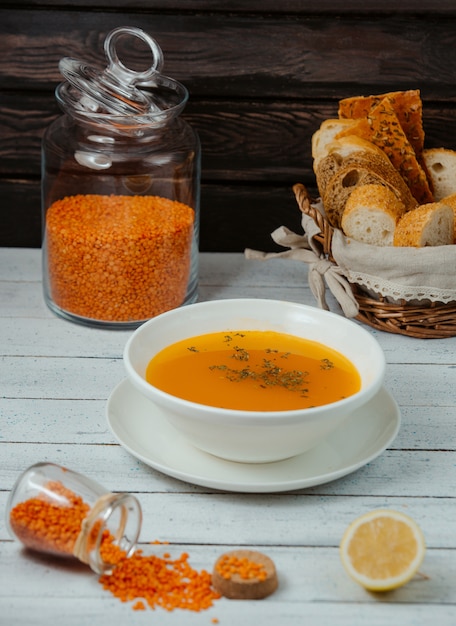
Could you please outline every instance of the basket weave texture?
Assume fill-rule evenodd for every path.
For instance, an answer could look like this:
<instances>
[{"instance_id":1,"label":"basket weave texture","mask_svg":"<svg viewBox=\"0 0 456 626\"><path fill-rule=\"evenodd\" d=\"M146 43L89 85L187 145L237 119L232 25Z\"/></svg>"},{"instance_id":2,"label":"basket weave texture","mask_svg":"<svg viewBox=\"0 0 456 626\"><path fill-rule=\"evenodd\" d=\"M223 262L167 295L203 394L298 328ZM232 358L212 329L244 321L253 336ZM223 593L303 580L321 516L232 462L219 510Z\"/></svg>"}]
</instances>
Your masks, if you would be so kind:
<instances>
[{"instance_id":1,"label":"basket weave texture","mask_svg":"<svg viewBox=\"0 0 456 626\"><path fill-rule=\"evenodd\" d=\"M349 283L359 307L359 312L356 319L378 330L424 339L456 337L456 302L444 303L437 302L409 303L404 300L392 303L379 294L367 295L358 284ZM332 237L334 230L322 213L312 205L306 189L303 184L295 184L293 190L300 210L314 221L322 232L314 237L322 247L323 252L330 261L334 262L331 252Z\"/></svg>"}]
</instances>

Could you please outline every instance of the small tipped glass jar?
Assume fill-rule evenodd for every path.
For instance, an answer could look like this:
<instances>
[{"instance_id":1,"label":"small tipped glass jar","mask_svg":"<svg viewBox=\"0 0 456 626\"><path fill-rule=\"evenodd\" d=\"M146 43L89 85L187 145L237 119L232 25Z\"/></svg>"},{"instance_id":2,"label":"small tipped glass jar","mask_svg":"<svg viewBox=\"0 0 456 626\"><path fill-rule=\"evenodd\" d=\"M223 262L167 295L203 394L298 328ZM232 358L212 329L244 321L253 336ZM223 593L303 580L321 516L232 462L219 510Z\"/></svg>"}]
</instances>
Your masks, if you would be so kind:
<instances>
[{"instance_id":1,"label":"small tipped glass jar","mask_svg":"<svg viewBox=\"0 0 456 626\"><path fill-rule=\"evenodd\" d=\"M57 556L75 558L88 565L96 574L110 574L121 558L129 557L134 552L142 524L142 511L138 501L132 494L107 492L101 485L76 472L52 463L38 463L27 469L18 479L10 494L6 511L6 523L11 536L20 540L24 546L32 550Z\"/></svg>"},{"instance_id":2,"label":"small tipped glass jar","mask_svg":"<svg viewBox=\"0 0 456 626\"><path fill-rule=\"evenodd\" d=\"M200 183L200 144L197 134L180 115L189 99L187 89L180 83L162 74L163 54L156 41L140 29L126 27L113 30L104 41L108 66L101 71L73 58L62 58L59 67L65 80L56 88L56 98L64 113L44 133L42 148L43 289L45 301L50 309L59 316L85 325L124 329L134 328L158 314L196 300L198 281L199 205ZM119 60L118 49L125 38L133 42L140 40L147 45L152 56L152 65L142 72L132 71Z\"/></svg>"}]
</instances>

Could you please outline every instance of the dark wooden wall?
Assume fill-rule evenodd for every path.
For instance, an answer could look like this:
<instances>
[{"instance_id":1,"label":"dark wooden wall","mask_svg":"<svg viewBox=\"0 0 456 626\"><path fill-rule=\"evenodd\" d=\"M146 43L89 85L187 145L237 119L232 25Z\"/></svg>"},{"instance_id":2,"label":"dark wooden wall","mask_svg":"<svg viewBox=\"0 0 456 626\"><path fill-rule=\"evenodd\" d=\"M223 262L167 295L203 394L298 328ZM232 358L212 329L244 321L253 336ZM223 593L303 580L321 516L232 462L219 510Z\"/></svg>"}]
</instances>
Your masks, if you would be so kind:
<instances>
[{"instance_id":1,"label":"dark wooden wall","mask_svg":"<svg viewBox=\"0 0 456 626\"><path fill-rule=\"evenodd\" d=\"M201 251L242 251L246 246L274 250L269 233L280 224L299 229L300 218L291 189L295 181L314 187L310 149L311 136L323 119L336 115L338 99L354 95L376 93L397 89L420 88L423 100L426 147L456 147L456 0L92 0L18 0L7 2L0 0L0 246L40 247L40 140L43 131L59 113L53 92L60 79L57 63L62 56L73 56L99 65L104 61L103 42L108 31L117 26L130 25L141 27L157 39L165 55L165 72L184 83L191 93L185 116L200 134L203 152L201 216Z\"/></svg>"}]
</instances>

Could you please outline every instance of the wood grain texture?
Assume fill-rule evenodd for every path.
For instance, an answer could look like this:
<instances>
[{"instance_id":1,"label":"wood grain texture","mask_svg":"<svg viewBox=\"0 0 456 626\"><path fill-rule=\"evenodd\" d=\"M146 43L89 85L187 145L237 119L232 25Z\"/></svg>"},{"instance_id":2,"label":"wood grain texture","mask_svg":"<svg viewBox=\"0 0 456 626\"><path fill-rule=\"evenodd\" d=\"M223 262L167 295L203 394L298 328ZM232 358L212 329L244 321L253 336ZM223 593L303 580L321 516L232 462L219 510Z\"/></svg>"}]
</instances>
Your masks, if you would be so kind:
<instances>
[{"instance_id":1,"label":"wood grain texture","mask_svg":"<svg viewBox=\"0 0 456 626\"><path fill-rule=\"evenodd\" d=\"M342 3L338 0L321 0L316 8L301 0L283 0L279 3L274 0L264 0L260 3L256 0L219 0L215 3L211 0L97 0L89 3L92 9L101 8L164 10L173 10L210 11L214 13L224 13L228 11L255 13L285 13L308 14L313 8L320 13L330 13L340 15L374 13L380 15L393 11L397 14L428 15L443 15L447 13L453 14L454 8L453 0L441 0L436 5L435 0L423 0L418 3L414 0L403 0L398 4L396 0L352 0ZM42 7L42 0L16 0L8 2L3 3L15 8L21 7L27 9L34 7ZM89 0L72 0L71 6L77 8L86 8ZM46 0L46 6L59 8L65 6L61 0Z\"/></svg>"},{"instance_id":2,"label":"wood grain texture","mask_svg":"<svg viewBox=\"0 0 456 626\"><path fill-rule=\"evenodd\" d=\"M263 602L219 600L209 611L199 614L183 611L137 612L106 593L86 566L71 561L55 559L27 551L8 535L4 516L0 516L0 622L17 626L47 626L56 615L64 615L65 626L88 626L93 623L136 626L151 621L162 626L208 624L216 617L220 624L302 626L304 619L317 626L335 623L339 626L384 626L388 623L410 626L435 622L442 626L453 626L456 607L456 547L454 524L456 449L454 434L456 339L420 340L366 329L379 340L387 359L387 386L401 407L402 423L398 436L381 456L352 474L333 482L287 493L264 494L225 492L183 482L157 471L130 455L115 439L108 426L105 413L107 397L117 381L125 376L121 355L131 331L108 331L83 327L55 317L44 305L41 289L40 250L0 248L0 416L0 509L5 511L9 492L20 473L32 463L47 460L64 464L97 480L109 490L136 493L144 516L139 548L161 556L166 549L174 558L187 551L192 567L210 570L217 557L227 550L238 548L259 549L275 561L279 578L279 590ZM404 511L420 524L428 544L422 574L392 593L380 596L366 592L347 576L339 559L338 544L348 524L361 513L382 507ZM306 281L307 265L290 260L248 261L240 254L213 253L200 255L200 296L201 300L232 297L279 297L312 305L316 304ZM148 544L153 540L168 541L168 546Z\"/></svg>"},{"instance_id":3,"label":"wood grain texture","mask_svg":"<svg viewBox=\"0 0 456 626\"><path fill-rule=\"evenodd\" d=\"M50 84L60 81L58 62L62 56L70 56L104 67L103 41L108 31L120 25L137 25L154 35L164 52L166 72L186 84L193 96L267 97L277 99L289 97L342 97L352 88L382 89L386 86L401 84L403 88L422 86L424 97L444 96L443 87L452 85L456 61L456 55L452 51L454 18L436 14L425 20L419 15L415 19L396 13L379 20L376 14L359 17L335 15L336 20L310 12L306 14L272 14L163 12L145 13L65 10L62 6L60 11L47 9L23 11L1 10L0 87L11 89L13 84L29 89L49 89ZM141 44L134 41L121 53L129 62L146 64L149 58Z\"/></svg>"},{"instance_id":4,"label":"wood grain texture","mask_svg":"<svg viewBox=\"0 0 456 626\"><path fill-rule=\"evenodd\" d=\"M156 38L165 53L165 72L183 82L191 93L184 115L199 133L203 145L202 184L201 251L240 251L247 246L275 250L268 233L285 217L291 228L297 223L288 192L296 181L315 189L310 150L311 137L323 119L337 115L337 99L357 94L378 93L395 89L420 88L423 97L426 146L456 148L456 92L453 85L456 72L456 5L450 0L439 2L411 0L400 1L323 0L317 4L291 0L278 3L271 0L224 1L215 3L210 0L130 0L126 2L102 0L93 3L77 0L69 5L61 0L23 0L0 4L0 192L4 200L0 212L3 227L0 237L0 246L39 246L41 241L40 214L40 144L43 131L59 113L53 92L60 79L58 61L69 55L100 67L104 64L103 41L108 31L120 25L138 25ZM150 59L140 42L132 40L119 52L132 67L145 67ZM285 206L284 213L279 213L278 205ZM241 215L244 228L237 227Z\"/></svg>"}]
</instances>

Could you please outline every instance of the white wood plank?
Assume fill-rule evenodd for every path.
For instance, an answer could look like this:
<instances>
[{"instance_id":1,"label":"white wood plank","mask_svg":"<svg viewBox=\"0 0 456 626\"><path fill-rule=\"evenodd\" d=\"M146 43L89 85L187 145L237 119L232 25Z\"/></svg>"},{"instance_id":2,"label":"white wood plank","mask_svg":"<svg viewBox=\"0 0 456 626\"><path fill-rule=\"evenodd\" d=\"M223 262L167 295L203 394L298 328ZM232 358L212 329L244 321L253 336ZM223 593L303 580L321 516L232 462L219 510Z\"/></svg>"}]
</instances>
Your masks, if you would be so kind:
<instances>
[{"instance_id":1,"label":"white wood plank","mask_svg":"<svg viewBox=\"0 0 456 626\"><path fill-rule=\"evenodd\" d=\"M173 544L251 546L338 547L345 530L354 519L365 512L381 508L386 508L400 511L413 517L419 524L425 536L427 548L443 550L454 548L454 499L450 497L424 497L365 496L354 504L352 494L325 495L310 491L285 494L233 494L229 493L141 492L136 494L143 510L143 524L139 541L142 545L156 540ZM3 517L0 520L0 541L10 540ZM2 510L6 510L7 492L0 492L0 503ZM111 478L106 488L115 486Z\"/></svg>"},{"instance_id":2,"label":"white wood plank","mask_svg":"<svg viewBox=\"0 0 456 626\"><path fill-rule=\"evenodd\" d=\"M0 280L17 282L28 281L41 281L41 249L13 248L0 248Z\"/></svg>"},{"instance_id":3,"label":"white wood plank","mask_svg":"<svg viewBox=\"0 0 456 626\"><path fill-rule=\"evenodd\" d=\"M121 358L125 344L133 331L121 330L110 331L93 328L71 323L65 320L52 316L44 319L38 318L34 319L12 317L1 320L0 329L0 351L3 356L18 356L22 358L26 356L45 356L66 357Z\"/></svg>"},{"instance_id":4,"label":"white wood plank","mask_svg":"<svg viewBox=\"0 0 456 626\"><path fill-rule=\"evenodd\" d=\"M262 602L221 600L207 612L193 614L189 612L160 612L148 613L132 611L129 606L119 606L118 601L107 598L97 599L78 598L70 603L65 598L53 597L51 602L44 603L42 599L34 598L25 604L22 599L6 599L0 602L0 612L8 618L8 626L29 626L31 618L34 626L49 626L50 621L65 614L65 626L88 626L94 624L124 625L127 623L132 626L143 625L150 622L162 626L192 626L211 625L213 616L219 620L220 625L251 626L256 623L265 626L292 626L310 623L315 626L327 626L335 623L339 626L384 626L389 623L416 626L434 623L444 626L454 626L455 605L392 604L388 599L379 599L377 604L345 603L337 602L323 603L318 600L310 603L273 602L272 598ZM69 604L72 610L68 613Z\"/></svg>"},{"instance_id":5,"label":"white wood plank","mask_svg":"<svg viewBox=\"0 0 456 626\"><path fill-rule=\"evenodd\" d=\"M347 576L340 561L338 549L325 547L309 548L295 546L288 548L267 546L267 552L276 564L279 580L279 590L265 602L273 611L280 603L341 602L357 602L375 604L378 596L366 592ZM105 592L99 585L97 578L87 567L46 557L40 558L32 553L18 554L18 545L9 543L3 548L12 570L21 568L30 581L36 579L33 589L28 589L26 596L23 588L11 589L12 597L51 597L55 595L68 598L89 597L104 597ZM440 602L456 605L456 590L453 582L456 575L456 555L454 551L443 552L429 549L421 570L430 579L424 580L418 577L402 588L389 595L394 603L436 604ZM166 550L175 559L184 551L189 553L189 561L194 569L211 571L214 562L221 553L230 548L229 543L216 546L194 546L187 544L172 546L142 546L144 553L162 555ZM49 588L47 577L38 576L44 564L48 570L53 568L67 576L54 576L55 589ZM0 598L6 593L2 584ZM73 578L78 585L69 584ZM258 607L263 603L252 603Z\"/></svg>"},{"instance_id":6,"label":"white wood plank","mask_svg":"<svg viewBox=\"0 0 456 626\"><path fill-rule=\"evenodd\" d=\"M4 356L22 355L71 356L91 356L120 357L127 339L133 331L123 330L101 330L70 323L53 315L43 304L35 303L31 306L30 302L15 306L7 313L11 297L1 286L5 283L0 283L0 301L6 302L0 311L0 354ZM414 338L394 335L368 329L376 338L384 351L389 364L398 363L426 364L443 363L455 365L456 338L420 341ZM233 287L232 294L224 287L224 296L229 297L239 297L240 291ZM216 292L207 295L206 300L213 299L217 296ZM34 317L27 316L25 311L34 310ZM289 296L288 300L300 302L299 298ZM264 295L264 289L259 287L260 296ZM245 296L252 296L251 290Z\"/></svg>"},{"instance_id":7,"label":"white wood plank","mask_svg":"<svg viewBox=\"0 0 456 626\"><path fill-rule=\"evenodd\" d=\"M3 426L0 430L1 441L29 443L39 442L58 443L63 439L67 443L114 443L115 441L108 428L105 415L106 399L85 400L81 399L60 400L41 398L0 398L0 412ZM454 448L455 406L434 407L425 410L420 406L404 406L402 410L402 422L400 432L390 448L446 450L450 447Z\"/></svg>"},{"instance_id":8,"label":"white wood plank","mask_svg":"<svg viewBox=\"0 0 456 626\"><path fill-rule=\"evenodd\" d=\"M34 357L3 357L4 374L1 383L3 397L18 398L107 399L111 391L125 376L125 371L122 358L100 359L96 357L91 358L45 357L36 356Z\"/></svg>"},{"instance_id":9,"label":"white wood plank","mask_svg":"<svg viewBox=\"0 0 456 626\"><path fill-rule=\"evenodd\" d=\"M275 259L266 262L259 260L247 260L242 254L224 253L207 253L200 256L200 268L201 284L206 285L253 286L262 285L266 287L284 285L298 287L307 286L308 266L301 262L283 259Z\"/></svg>"},{"instance_id":10,"label":"white wood plank","mask_svg":"<svg viewBox=\"0 0 456 626\"><path fill-rule=\"evenodd\" d=\"M316 616L325 619L334 614L335 607L345 607L345 615L354 618L357 614L369 619L371 625L370 613L384 619L395 614L396 619L407 616L431 617L424 607L435 609L434 620L438 615L444 620L455 613L456 593L453 582L456 575L456 554L452 551L429 550L422 568L428 579L417 577L404 587L385 596L371 595L349 579L342 567L337 548L291 548L271 547L266 551L276 564L280 585L276 593L261 602L218 600L210 610L198 614L198 622L190 612L177 610L169 615L157 608L150 618L165 624L171 623L171 618L183 624L209 623L213 615L223 623L268 624L299 623L296 618L308 617L307 612L313 604ZM6 579L1 586L0 603L2 615L31 616L30 610L41 599L45 616L56 615L48 608L58 599L66 605L89 608L96 603L112 613L112 623L118 624L127 619L129 623L136 618L130 604L122 604L101 587L96 576L79 564L72 565L47 558L40 559L31 554L19 555L13 544L2 546L1 558L7 563L12 578L21 579L23 584L14 588ZM185 545L170 548L171 555L176 558L184 551L188 552L190 564L197 570L205 569L210 571L215 560L228 546L190 546ZM146 553L162 554L163 548L148 546ZM90 616L84 610L78 614L79 619ZM50 603L47 608L44 600ZM140 619L146 618L143 612ZM397 621L402 624L409 621Z\"/></svg>"},{"instance_id":11,"label":"white wood plank","mask_svg":"<svg viewBox=\"0 0 456 626\"><path fill-rule=\"evenodd\" d=\"M106 406L106 399L92 400L68 400L0 398L0 413L1 417L0 440L6 443L6 439L11 442L34 443L46 442L51 443L58 443L62 442L78 444L87 443L109 444L115 442L108 427L105 414Z\"/></svg>"},{"instance_id":12,"label":"white wood plank","mask_svg":"<svg viewBox=\"0 0 456 626\"><path fill-rule=\"evenodd\" d=\"M81 471L114 491L136 492L144 512L142 548L154 549L146 543L154 539L169 541L172 553L189 552L193 566L209 568L221 552L234 546L257 547L272 555L278 567L281 584L280 591L264 602L235 602L223 600L205 614L153 612L135 612L102 590L95 577L86 567L34 556L8 538L3 515L0 521L0 623L11 625L48 624L51 619L64 617L65 626L84 626L95 623L142 624L151 619L160 624L210 624L213 616L223 624L279 626L300 626L304 621L322 626L336 622L338 626L383 626L387 623L415 626L435 621L444 626L456 624L456 535L454 531L454 495L456 491L456 450L454 433L456 369L455 365L456 339L418 340L367 329L378 338L388 361L386 382L402 409L402 428L389 450L364 468L340 480L310 489L281 494L248 494L226 493L185 483L162 474L138 461L117 444L106 425L105 402L112 389L125 375L122 359L123 346L131 331L107 331L87 328L61 320L47 309L42 296L40 250L0 249L0 509L5 510L8 494L19 473L36 461L50 460ZM345 575L338 556L338 543L347 524L362 512L383 506L407 512L420 523L429 548L422 569L429 578L414 580L401 590L379 597L364 591ZM242 254L201 254L199 299L242 297L280 298L316 305L307 283L307 266L286 260L247 261ZM331 295L327 297L332 310L340 311Z\"/></svg>"},{"instance_id":13,"label":"white wood plank","mask_svg":"<svg viewBox=\"0 0 456 626\"><path fill-rule=\"evenodd\" d=\"M364 325L364 328L368 329L379 342L385 353L388 363L424 363L429 364L440 363L455 364L456 340L456 336L450 338L421 340L416 338L379 331L370 328Z\"/></svg>"},{"instance_id":14,"label":"white wood plank","mask_svg":"<svg viewBox=\"0 0 456 626\"><path fill-rule=\"evenodd\" d=\"M63 345L72 354L79 346L80 355L85 355L91 349L91 354L111 344L122 347L130 331L111 331L88 328L57 318L45 305L40 283L14 283L0 280L0 319L3 318L0 328L0 354L30 354L32 348L41 345L44 354L59 354ZM376 337L385 352L388 362L393 363L409 362L414 363L455 363L456 338L429 340L421 340L379 331L363 326ZM269 287L262 285L228 286L221 284L200 286L200 301L241 297L255 297L278 298L314 306L316 304L309 289L283 286ZM340 312L334 307L334 312Z\"/></svg>"},{"instance_id":15,"label":"white wood plank","mask_svg":"<svg viewBox=\"0 0 456 626\"><path fill-rule=\"evenodd\" d=\"M115 491L155 492L176 491L211 492L210 488L200 488L164 475L142 463L118 445L106 445L42 444L0 443L0 456L2 463L0 470L0 485L9 490L19 473L34 463L42 461L52 461L88 475ZM456 451L386 450L381 456L356 472L339 480L302 491L308 493L385 497L453 497L456 492Z\"/></svg>"},{"instance_id":16,"label":"white wood plank","mask_svg":"<svg viewBox=\"0 0 456 626\"><path fill-rule=\"evenodd\" d=\"M390 389L400 406L420 406L432 408L438 406L454 406L454 398L449 391L456 386L456 368L453 364L444 365L436 364L431 368L421 364L394 364L390 363L387 367L385 382L386 386Z\"/></svg>"}]
</instances>

